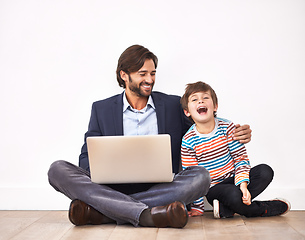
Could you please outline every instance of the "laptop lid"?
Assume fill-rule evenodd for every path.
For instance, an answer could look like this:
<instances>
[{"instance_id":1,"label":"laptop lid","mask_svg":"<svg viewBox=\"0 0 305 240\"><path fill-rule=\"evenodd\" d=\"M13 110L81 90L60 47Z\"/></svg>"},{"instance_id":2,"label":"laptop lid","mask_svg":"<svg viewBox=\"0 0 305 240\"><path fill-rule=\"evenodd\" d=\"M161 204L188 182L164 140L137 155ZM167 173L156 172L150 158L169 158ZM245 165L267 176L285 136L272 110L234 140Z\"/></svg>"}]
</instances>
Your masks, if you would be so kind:
<instances>
[{"instance_id":1,"label":"laptop lid","mask_svg":"<svg viewBox=\"0 0 305 240\"><path fill-rule=\"evenodd\" d=\"M173 178L171 148L170 135L166 134L161 134L159 135L148 135L126 136L109 136L87 137L87 144L91 177L92 182L103 184L134 183L172 182Z\"/></svg>"}]
</instances>

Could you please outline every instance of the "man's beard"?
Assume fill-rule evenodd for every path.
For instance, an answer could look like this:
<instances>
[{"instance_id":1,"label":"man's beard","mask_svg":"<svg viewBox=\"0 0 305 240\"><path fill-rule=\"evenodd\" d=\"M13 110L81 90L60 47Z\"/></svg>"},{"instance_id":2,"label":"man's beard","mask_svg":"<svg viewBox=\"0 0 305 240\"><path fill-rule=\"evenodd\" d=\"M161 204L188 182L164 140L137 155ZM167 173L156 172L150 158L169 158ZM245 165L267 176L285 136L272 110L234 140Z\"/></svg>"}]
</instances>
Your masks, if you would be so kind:
<instances>
[{"instance_id":1,"label":"man's beard","mask_svg":"<svg viewBox=\"0 0 305 240\"><path fill-rule=\"evenodd\" d=\"M129 87L130 91L134 92L137 96L142 97L146 97L150 96L152 90L154 85L154 83L149 84L144 82L141 82L139 86L136 85L130 76L129 74L129 83L130 81ZM143 84L150 85L151 87L151 91L148 92L141 89L141 85Z\"/></svg>"}]
</instances>

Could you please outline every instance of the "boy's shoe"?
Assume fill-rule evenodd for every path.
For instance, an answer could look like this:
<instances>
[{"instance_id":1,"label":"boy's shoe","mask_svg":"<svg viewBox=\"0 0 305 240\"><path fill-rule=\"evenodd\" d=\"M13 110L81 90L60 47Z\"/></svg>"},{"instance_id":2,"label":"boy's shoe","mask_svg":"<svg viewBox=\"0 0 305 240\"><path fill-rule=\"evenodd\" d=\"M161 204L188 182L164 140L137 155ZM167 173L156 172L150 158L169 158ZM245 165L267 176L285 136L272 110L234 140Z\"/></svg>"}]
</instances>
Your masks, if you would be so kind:
<instances>
[{"instance_id":1,"label":"boy's shoe","mask_svg":"<svg viewBox=\"0 0 305 240\"><path fill-rule=\"evenodd\" d=\"M290 202L285 199L282 199L278 198L273 200L267 201L263 201L261 202L264 207L266 207L265 211L262 215L262 217L277 216L282 215L286 213L290 210L291 206Z\"/></svg>"},{"instance_id":2,"label":"boy's shoe","mask_svg":"<svg viewBox=\"0 0 305 240\"><path fill-rule=\"evenodd\" d=\"M213 208L214 218L220 219L218 218L220 218L219 201L216 199L214 199L213 202Z\"/></svg>"},{"instance_id":3,"label":"boy's shoe","mask_svg":"<svg viewBox=\"0 0 305 240\"><path fill-rule=\"evenodd\" d=\"M223 206L222 202L221 204L217 199L214 199L213 202L213 208L214 218L220 219L221 218L230 218L234 217L234 212L230 210Z\"/></svg>"}]
</instances>

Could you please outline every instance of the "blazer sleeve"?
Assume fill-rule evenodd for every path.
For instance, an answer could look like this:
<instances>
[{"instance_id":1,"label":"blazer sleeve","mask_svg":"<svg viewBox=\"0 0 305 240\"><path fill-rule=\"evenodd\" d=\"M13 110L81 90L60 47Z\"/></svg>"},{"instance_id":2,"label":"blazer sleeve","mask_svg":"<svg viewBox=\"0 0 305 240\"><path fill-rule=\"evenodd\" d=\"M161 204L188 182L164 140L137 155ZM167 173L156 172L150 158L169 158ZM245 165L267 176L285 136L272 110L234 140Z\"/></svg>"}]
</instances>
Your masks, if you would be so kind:
<instances>
[{"instance_id":1,"label":"blazer sleeve","mask_svg":"<svg viewBox=\"0 0 305 240\"><path fill-rule=\"evenodd\" d=\"M92 103L92 107L91 114L89 123L88 130L85 134L84 141L79 158L79 166L85 170L90 172L90 168L89 164L87 146L86 141L87 137L92 136L108 136L123 135L123 121L122 104L123 106L122 99L123 94L120 94L104 100Z\"/></svg>"},{"instance_id":2,"label":"blazer sleeve","mask_svg":"<svg viewBox=\"0 0 305 240\"><path fill-rule=\"evenodd\" d=\"M88 130L85 134L84 141L84 143L82 147L80 156L79 157L79 166L87 171L91 172L90 171L90 170L88 158L88 153L87 149L86 138L89 136L102 136L103 134L100 129L99 127L96 109L94 102L92 106L90 121L89 122Z\"/></svg>"}]
</instances>

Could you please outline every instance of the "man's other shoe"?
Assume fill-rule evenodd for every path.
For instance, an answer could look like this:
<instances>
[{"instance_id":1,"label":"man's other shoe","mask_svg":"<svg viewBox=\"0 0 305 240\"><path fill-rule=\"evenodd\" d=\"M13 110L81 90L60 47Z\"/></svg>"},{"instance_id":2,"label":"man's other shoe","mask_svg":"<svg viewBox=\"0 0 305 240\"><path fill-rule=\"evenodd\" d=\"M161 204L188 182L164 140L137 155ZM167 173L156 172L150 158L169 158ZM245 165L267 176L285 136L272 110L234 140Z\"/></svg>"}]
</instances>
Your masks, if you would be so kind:
<instances>
[{"instance_id":1,"label":"man's other shoe","mask_svg":"<svg viewBox=\"0 0 305 240\"><path fill-rule=\"evenodd\" d=\"M89 205L80 200L76 199L71 202L68 215L71 222L72 223L77 226L86 225L90 224L95 225L103 224L113 222L115 221L111 219L99 212Z\"/></svg>"},{"instance_id":2,"label":"man's other shoe","mask_svg":"<svg viewBox=\"0 0 305 240\"><path fill-rule=\"evenodd\" d=\"M182 228L187 224L188 220L188 214L186 206L183 202L177 201L174 202L165 206L161 206L153 207L151 210L151 214L154 225L159 228L169 227L178 228Z\"/></svg>"}]
</instances>

